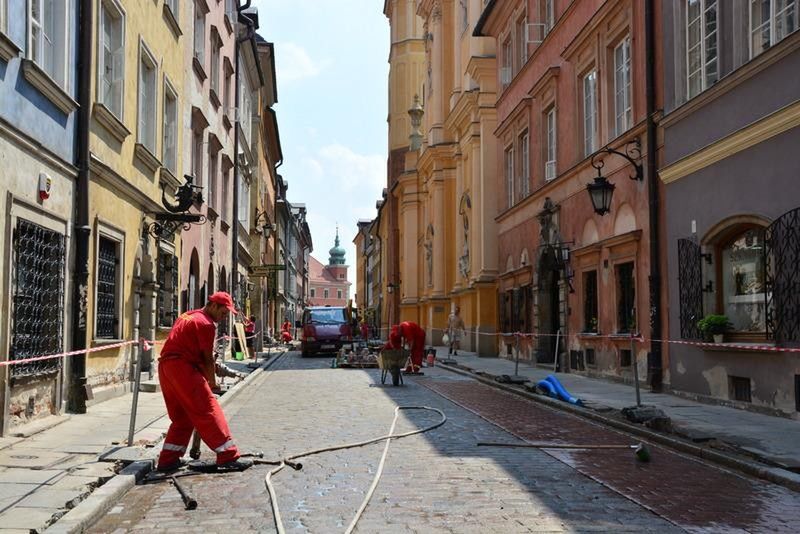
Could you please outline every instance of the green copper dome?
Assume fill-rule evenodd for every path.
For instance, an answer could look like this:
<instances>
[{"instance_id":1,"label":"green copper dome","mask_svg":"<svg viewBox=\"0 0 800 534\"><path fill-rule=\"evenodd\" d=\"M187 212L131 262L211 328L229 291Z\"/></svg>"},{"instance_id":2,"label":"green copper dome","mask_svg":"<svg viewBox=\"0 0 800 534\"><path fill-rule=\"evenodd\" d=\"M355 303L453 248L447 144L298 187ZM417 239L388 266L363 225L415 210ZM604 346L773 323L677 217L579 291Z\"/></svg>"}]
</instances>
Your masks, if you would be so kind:
<instances>
[{"instance_id":1,"label":"green copper dome","mask_svg":"<svg viewBox=\"0 0 800 534\"><path fill-rule=\"evenodd\" d=\"M335 242L335 246L329 250L330 257L329 258L329 265L345 265L345 256L346 252L340 245L340 241L338 233L338 226L337 226Z\"/></svg>"}]
</instances>

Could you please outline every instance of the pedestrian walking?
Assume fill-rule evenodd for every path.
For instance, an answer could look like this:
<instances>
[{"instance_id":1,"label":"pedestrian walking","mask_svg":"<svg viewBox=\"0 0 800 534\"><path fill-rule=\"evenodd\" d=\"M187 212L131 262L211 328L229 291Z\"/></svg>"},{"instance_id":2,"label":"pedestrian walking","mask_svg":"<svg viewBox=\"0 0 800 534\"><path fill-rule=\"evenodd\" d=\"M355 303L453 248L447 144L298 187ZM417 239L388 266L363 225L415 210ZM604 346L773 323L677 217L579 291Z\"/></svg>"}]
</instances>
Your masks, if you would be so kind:
<instances>
[{"instance_id":1,"label":"pedestrian walking","mask_svg":"<svg viewBox=\"0 0 800 534\"><path fill-rule=\"evenodd\" d=\"M465 329L465 324L460 315L460 306L455 306L454 311L448 316L448 326L447 333L450 341L449 350L449 354L457 355L457 351L460 347L460 341Z\"/></svg>"},{"instance_id":2,"label":"pedestrian walking","mask_svg":"<svg viewBox=\"0 0 800 534\"><path fill-rule=\"evenodd\" d=\"M245 324L244 328L246 340L246 345L249 350L251 358L254 356L254 345L256 330L256 318L253 314L247 319L245 320Z\"/></svg>"},{"instance_id":3,"label":"pedestrian walking","mask_svg":"<svg viewBox=\"0 0 800 534\"><path fill-rule=\"evenodd\" d=\"M210 296L205 307L181 314L175 322L161 352L158 368L161 388L171 422L158 461L157 470L162 471L176 470L181 464L181 457L185 454L193 429L197 429L203 441L217 453L216 464L226 470L243 470L253 465L251 460L240 458L240 453L232 437L224 414L211 389L216 389L214 346L217 323L227 318L229 312L237 314L230 294L218 291Z\"/></svg>"}]
</instances>

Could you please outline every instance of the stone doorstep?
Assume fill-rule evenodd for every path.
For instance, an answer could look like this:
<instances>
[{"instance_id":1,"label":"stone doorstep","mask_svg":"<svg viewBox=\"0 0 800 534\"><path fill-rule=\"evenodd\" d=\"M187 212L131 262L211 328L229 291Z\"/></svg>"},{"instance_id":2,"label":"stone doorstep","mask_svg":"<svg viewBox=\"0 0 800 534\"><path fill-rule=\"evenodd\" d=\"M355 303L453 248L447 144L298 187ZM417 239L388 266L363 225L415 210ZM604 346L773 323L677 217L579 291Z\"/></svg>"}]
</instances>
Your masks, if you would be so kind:
<instances>
[{"instance_id":1,"label":"stone doorstep","mask_svg":"<svg viewBox=\"0 0 800 534\"><path fill-rule=\"evenodd\" d=\"M132 390L131 382L123 382L125 383L114 384L97 388L92 390L92 398L86 401L87 408L91 407L104 402L124 395L128 393Z\"/></svg>"},{"instance_id":2,"label":"stone doorstep","mask_svg":"<svg viewBox=\"0 0 800 534\"><path fill-rule=\"evenodd\" d=\"M140 383L139 392L155 393L161 391L160 385L157 381L153 380L148 380Z\"/></svg>"}]
</instances>

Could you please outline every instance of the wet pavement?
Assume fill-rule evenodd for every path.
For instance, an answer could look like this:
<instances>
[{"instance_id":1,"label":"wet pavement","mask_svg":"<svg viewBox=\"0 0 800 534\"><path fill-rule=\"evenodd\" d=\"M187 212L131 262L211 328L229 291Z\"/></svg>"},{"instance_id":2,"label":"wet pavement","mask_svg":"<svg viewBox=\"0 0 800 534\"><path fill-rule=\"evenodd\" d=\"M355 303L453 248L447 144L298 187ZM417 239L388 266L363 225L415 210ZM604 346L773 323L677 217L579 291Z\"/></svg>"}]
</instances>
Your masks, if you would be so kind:
<instances>
[{"instance_id":1,"label":"wet pavement","mask_svg":"<svg viewBox=\"0 0 800 534\"><path fill-rule=\"evenodd\" d=\"M631 451L565 451L475 446L477 442L545 441L567 443L633 443L634 439L578 418L505 393L441 369L426 369L426 377L407 378L405 388L381 387L378 370L329 369L330 358L303 359L291 352L270 371L257 378L226 409L234 435L244 449L261 449L269 459L317 448L373 438L388 432L396 405L425 405L442 409L449 418L445 425L430 432L392 441L381 481L356 530L360 532L655 532L795 531L790 525L800 524L800 495L775 485L747 478L655 446L651 463L638 463ZM181 479L200 504L197 510L185 512L178 493L168 484L136 486L90 532L274 532L275 526L264 482L267 466L257 466L241 474L191 476ZM287 532L344 532L373 479L384 445L379 443L356 449L326 453L304 459L303 471L284 470L273 479ZM397 432L428 426L439 418L434 412L406 412L400 416Z\"/></svg>"}]
</instances>

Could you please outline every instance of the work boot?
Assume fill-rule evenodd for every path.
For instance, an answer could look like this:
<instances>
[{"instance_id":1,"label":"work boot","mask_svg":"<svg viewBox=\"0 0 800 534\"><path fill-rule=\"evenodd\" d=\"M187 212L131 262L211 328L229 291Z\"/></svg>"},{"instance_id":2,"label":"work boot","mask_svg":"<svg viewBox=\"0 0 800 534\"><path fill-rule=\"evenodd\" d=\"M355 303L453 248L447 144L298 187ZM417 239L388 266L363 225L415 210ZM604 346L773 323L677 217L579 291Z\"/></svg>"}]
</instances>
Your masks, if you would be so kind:
<instances>
[{"instance_id":1,"label":"work boot","mask_svg":"<svg viewBox=\"0 0 800 534\"><path fill-rule=\"evenodd\" d=\"M183 467L187 465L187 460L180 458L178 461L164 466L160 465L155 469L160 473L167 473L176 471Z\"/></svg>"},{"instance_id":2,"label":"work boot","mask_svg":"<svg viewBox=\"0 0 800 534\"><path fill-rule=\"evenodd\" d=\"M218 471L243 471L253 466L254 464L253 460L246 458L241 457L237 459L223 464L218 464L217 467Z\"/></svg>"}]
</instances>

